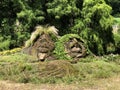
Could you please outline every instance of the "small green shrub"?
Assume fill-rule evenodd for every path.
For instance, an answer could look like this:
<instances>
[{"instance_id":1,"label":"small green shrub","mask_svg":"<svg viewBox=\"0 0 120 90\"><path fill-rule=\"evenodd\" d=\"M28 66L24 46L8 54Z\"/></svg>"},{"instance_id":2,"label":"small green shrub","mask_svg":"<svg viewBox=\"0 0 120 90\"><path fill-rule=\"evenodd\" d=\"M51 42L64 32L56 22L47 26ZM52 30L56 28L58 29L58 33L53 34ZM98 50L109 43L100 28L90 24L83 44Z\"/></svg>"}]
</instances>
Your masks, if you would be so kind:
<instances>
[{"instance_id":1,"label":"small green shrub","mask_svg":"<svg viewBox=\"0 0 120 90\"><path fill-rule=\"evenodd\" d=\"M6 40L1 42L0 43L0 51L7 50L9 49L10 44L10 40Z\"/></svg>"},{"instance_id":2,"label":"small green shrub","mask_svg":"<svg viewBox=\"0 0 120 90\"><path fill-rule=\"evenodd\" d=\"M119 32L118 34L114 34L114 37L116 50L117 53L120 53L120 37Z\"/></svg>"}]
</instances>

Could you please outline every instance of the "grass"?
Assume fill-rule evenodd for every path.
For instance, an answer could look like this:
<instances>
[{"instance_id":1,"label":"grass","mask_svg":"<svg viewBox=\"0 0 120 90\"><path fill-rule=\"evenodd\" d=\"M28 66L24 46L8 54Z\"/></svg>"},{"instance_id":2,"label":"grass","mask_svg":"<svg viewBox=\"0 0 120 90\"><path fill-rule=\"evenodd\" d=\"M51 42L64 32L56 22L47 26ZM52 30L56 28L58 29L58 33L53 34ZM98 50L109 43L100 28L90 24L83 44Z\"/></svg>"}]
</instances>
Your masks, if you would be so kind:
<instances>
[{"instance_id":1,"label":"grass","mask_svg":"<svg viewBox=\"0 0 120 90\"><path fill-rule=\"evenodd\" d=\"M29 60L29 62L35 59L34 58L34 57L26 55L27 54L18 53L14 53L16 54L4 55L2 56L1 54L0 59L0 64L3 63L11 63L24 62L28 62Z\"/></svg>"},{"instance_id":2,"label":"grass","mask_svg":"<svg viewBox=\"0 0 120 90\"><path fill-rule=\"evenodd\" d=\"M120 80L120 76L115 76L113 77L102 79L89 80L82 82L79 84L76 83L67 85L62 83L60 84L29 84L31 83L24 84L22 83L23 84L19 83L14 83L10 81L0 81L0 90L16 90L17 87L17 90L120 90L120 84L119 86Z\"/></svg>"},{"instance_id":3,"label":"grass","mask_svg":"<svg viewBox=\"0 0 120 90\"><path fill-rule=\"evenodd\" d=\"M116 75L120 75L120 55L108 55L99 57L95 57L89 56L85 58L80 59L80 60L81 61L76 64L70 64L68 61L60 60L41 62L34 62L34 57L29 56L24 54L18 53L16 53L16 54L0 56L0 79L3 80L9 80L17 82L28 83L41 83L58 84L62 83L69 84L78 84L83 83L87 81L88 86L89 84L92 85L94 82L94 80L109 78ZM93 83L92 82L93 80Z\"/></svg>"}]
</instances>

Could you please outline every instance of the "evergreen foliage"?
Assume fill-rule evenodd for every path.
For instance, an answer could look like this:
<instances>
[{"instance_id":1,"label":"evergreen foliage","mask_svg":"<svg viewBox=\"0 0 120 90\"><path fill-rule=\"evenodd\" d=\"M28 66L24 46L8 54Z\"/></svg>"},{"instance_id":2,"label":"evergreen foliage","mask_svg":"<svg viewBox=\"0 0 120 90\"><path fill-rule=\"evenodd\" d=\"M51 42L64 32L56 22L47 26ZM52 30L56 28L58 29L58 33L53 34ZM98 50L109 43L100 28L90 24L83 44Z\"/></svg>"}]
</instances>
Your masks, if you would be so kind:
<instances>
[{"instance_id":1,"label":"evergreen foliage","mask_svg":"<svg viewBox=\"0 0 120 90\"><path fill-rule=\"evenodd\" d=\"M119 17L120 15L120 0L105 0L107 4L111 6L113 10L112 11L112 15Z\"/></svg>"},{"instance_id":2,"label":"evergreen foliage","mask_svg":"<svg viewBox=\"0 0 120 90\"><path fill-rule=\"evenodd\" d=\"M111 29L112 23L112 16L110 15L112 8L106 4L104 0L33 0L13 0L9 1L7 0L3 0L5 1L0 1L0 10L1 8L0 15L1 13L0 20L0 35L5 41L9 39L10 41L9 45L5 49L17 47L23 45L24 42L29 38L31 33L33 32L35 26L40 25L46 25L55 26L59 31L59 35L63 35L71 33L80 35L86 41L89 48L92 52L98 55L101 55L107 52L106 47L110 42L113 42L112 31L112 27Z\"/></svg>"},{"instance_id":3,"label":"evergreen foliage","mask_svg":"<svg viewBox=\"0 0 120 90\"><path fill-rule=\"evenodd\" d=\"M87 40L88 46L90 50L99 55L105 54L107 52L106 47L107 49L107 44L110 44L108 43L113 42L112 27L111 28L113 20L111 14L110 16L111 8L111 7L106 4L105 4L104 0L98 0L100 1L96 0L85 0L83 4L82 17L83 15L83 22L85 26L85 29L80 33L81 35L82 36Z\"/></svg>"}]
</instances>

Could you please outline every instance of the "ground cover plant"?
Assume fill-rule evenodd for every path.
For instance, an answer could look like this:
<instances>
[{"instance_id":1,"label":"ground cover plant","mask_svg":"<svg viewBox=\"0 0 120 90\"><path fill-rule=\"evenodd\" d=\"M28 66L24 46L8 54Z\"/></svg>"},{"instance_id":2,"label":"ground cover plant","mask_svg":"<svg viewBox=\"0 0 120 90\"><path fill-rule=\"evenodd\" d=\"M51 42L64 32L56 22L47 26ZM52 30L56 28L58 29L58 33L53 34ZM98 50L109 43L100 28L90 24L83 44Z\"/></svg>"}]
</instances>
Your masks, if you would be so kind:
<instances>
[{"instance_id":1,"label":"ground cover plant","mask_svg":"<svg viewBox=\"0 0 120 90\"><path fill-rule=\"evenodd\" d=\"M92 79L96 79L107 78L118 74L119 76L120 72L120 56L118 55L109 55L101 57L92 57L90 56L82 59L76 64L72 64L68 61L64 60L60 60L41 62L36 62L33 57L24 54L18 53L17 54L1 56L0 61L0 79L5 80L11 80L16 82L31 83L51 83L49 84L56 83L68 83L66 84L75 83L80 83L83 81Z\"/></svg>"}]
</instances>

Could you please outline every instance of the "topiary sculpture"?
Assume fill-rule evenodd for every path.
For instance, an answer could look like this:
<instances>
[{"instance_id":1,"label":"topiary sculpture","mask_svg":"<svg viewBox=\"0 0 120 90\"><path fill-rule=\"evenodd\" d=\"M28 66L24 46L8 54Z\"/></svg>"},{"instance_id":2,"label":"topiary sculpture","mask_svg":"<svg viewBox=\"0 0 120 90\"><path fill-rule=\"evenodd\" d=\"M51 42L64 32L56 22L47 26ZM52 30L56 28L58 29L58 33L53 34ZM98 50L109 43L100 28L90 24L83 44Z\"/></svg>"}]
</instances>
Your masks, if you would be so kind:
<instances>
[{"instance_id":1,"label":"topiary sculpture","mask_svg":"<svg viewBox=\"0 0 120 90\"><path fill-rule=\"evenodd\" d=\"M58 30L53 26L49 26L45 25L47 26L36 26L35 30L31 35L30 39L27 41L26 40L24 52L26 52L26 53L34 56L39 60L44 61L46 59L51 57L52 55L52 53L51 53L54 49L55 48L54 43L57 39L58 37L58 32L57 34Z\"/></svg>"}]
</instances>

